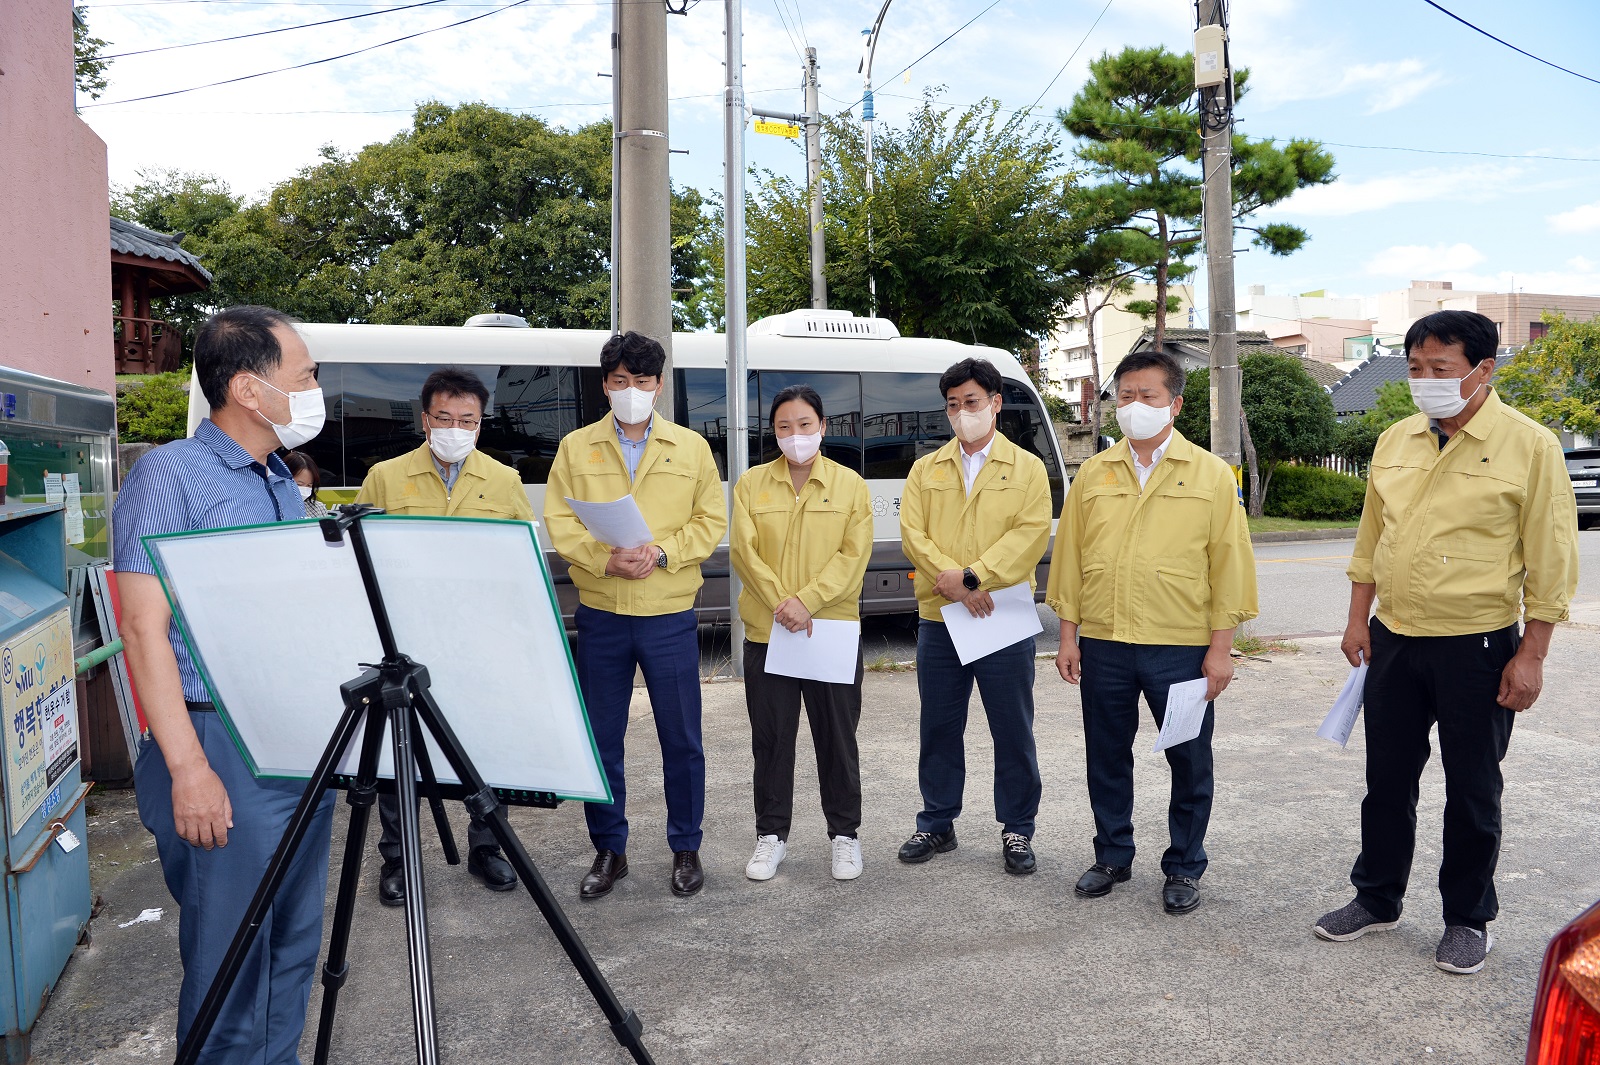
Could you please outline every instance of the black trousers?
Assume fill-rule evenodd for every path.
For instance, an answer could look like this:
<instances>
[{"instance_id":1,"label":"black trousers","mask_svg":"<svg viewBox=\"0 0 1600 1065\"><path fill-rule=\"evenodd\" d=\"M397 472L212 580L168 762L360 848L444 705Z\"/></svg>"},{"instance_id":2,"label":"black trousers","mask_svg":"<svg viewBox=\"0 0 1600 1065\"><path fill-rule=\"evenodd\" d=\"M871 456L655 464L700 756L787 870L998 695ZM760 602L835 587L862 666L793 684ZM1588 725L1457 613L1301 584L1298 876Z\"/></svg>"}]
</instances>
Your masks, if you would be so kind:
<instances>
[{"instance_id":1,"label":"black trousers","mask_svg":"<svg viewBox=\"0 0 1600 1065\"><path fill-rule=\"evenodd\" d=\"M833 684L766 673L767 645L746 640L743 647L747 709L751 724L754 761L753 788L758 835L775 835L786 841L792 819L794 774L799 718L803 699L817 757L820 792L830 838L837 836L855 837L861 821L861 791L856 731L860 719L863 666L859 651L854 684Z\"/></svg>"},{"instance_id":2,"label":"black trousers","mask_svg":"<svg viewBox=\"0 0 1600 1065\"><path fill-rule=\"evenodd\" d=\"M1502 780L1500 765L1507 751L1516 713L1496 703L1502 672L1521 642L1517 625L1486 633L1445 637L1410 637L1394 633L1374 617L1370 624L1372 656L1364 691L1367 756L1367 794L1361 806L1362 850L1350 874L1360 904L1381 921L1399 918L1414 855L1420 775L1430 756L1429 728L1437 722L1446 796L1439 886L1445 923L1482 929L1499 914L1493 878L1500 848Z\"/></svg>"},{"instance_id":3,"label":"black trousers","mask_svg":"<svg viewBox=\"0 0 1600 1065\"><path fill-rule=\"evenodd\" d=\"M379 794L377 803L381 830L378 849L385 863L399 862L401 855L400 826L398 799L392 794ZM491 828L474 818L469 821L468 836L468 849L462 852L463 856L480 847L499 847ZM432 826L431 814L424 812L422 826Z\"/></svg>"}]
</instances>

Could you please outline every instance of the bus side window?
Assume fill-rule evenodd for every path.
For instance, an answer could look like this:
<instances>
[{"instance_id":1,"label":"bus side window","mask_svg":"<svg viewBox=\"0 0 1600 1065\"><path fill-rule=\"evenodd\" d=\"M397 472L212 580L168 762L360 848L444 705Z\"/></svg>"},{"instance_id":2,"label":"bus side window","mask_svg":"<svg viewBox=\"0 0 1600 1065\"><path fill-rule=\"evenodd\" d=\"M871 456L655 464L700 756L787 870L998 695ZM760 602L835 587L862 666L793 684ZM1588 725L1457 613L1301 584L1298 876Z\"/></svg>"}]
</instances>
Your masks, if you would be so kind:
<instances>
[{"instance_id":1,"label":"bus side window","mask_svg":"<svg viewBox=\"0 0 1600 1065\"><path fill-rule=\"evenodd\" d=\"M936 450L952 437L938 385L939 374L881 373L868 371L861 374L863 401L863 431L865 447L864 476L869 479L904 480L916 459Z\"/></svg>"},{"instance_id":2,"label":"bus side window","mask_svg":"<svg viewBox=\"0 0 1600 1065\"><path fill-rule=\"evenodd\" d=\"M816 390L822 403L826 421L822 451L824 456L857 473L862 469L861 450L862 440L861 375L854 373L762 370L759 375L760 395L759 419L760 429L760 451L752 441L751 465L774 461L780 454L770 422L771 405L777 394L785 388L795 385L806 385Z\"/></svg>"},{"instance_id":3,"label":"bus side window","mask_svg":"<svg viewBox=\"0 0 1600 1065\"><path fill-rule=\"evenodd\" d=\"M516 468L524 484L545 484L560 440L579 426L578 368L541 365L510 365L500 367L494 391L494 406L480 436L480 447L501 461Z\"/></svg>"},{"instance_id":4,"label":"bus side window","mask_svg":"<svg viewBox=\"0 0 1600 1065\"><path fill-rule=\"evenodd\" d=\"M1051 488L1053 513L1059 514L1064 501L1065 488L1055 449L1051 444L1050 437L1054 431L1049 419L1030 394L1019 385L1006 381L1002 390L1002 407L999 417L999 429L1017 446L1041 459L1044 463Z\"/></svg>"},{"instance_id":5,"label":"bus side window","mask_svg":"<svg viewBox=\"0 0 1600 1065\"><path fill-rule=\"evenodd\" d=\"M700 434L710 445L722 479L727 480L727 432L726 376L724 371L711 369L674 370L674 421ZM748 374L747 407L750 429L749 457L752 465L759 461L760 443L757 426L761 423L757 412L757 375L753 371Z\"/></svg>"}]
</instances>

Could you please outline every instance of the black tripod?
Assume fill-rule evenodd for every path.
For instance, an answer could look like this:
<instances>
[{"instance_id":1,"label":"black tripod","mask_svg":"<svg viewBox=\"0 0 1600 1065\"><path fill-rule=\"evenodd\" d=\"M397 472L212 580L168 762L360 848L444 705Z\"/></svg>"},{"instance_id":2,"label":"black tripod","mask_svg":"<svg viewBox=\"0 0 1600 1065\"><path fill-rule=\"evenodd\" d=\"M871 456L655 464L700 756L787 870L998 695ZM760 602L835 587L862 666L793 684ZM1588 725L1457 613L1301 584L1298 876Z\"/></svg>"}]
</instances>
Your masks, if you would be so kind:
<instances>
[{"instance_id":1,"label":"black tripod","mask_svg":"<svg viewBox=\"0 0 1600 1065\"><path fill-rule=\"evenodd\" d=\"M503 805L475 768L431 694L427 669L398 651L360 520L381 510L367 505L341 506L336 515L321 519L321 531L329 546L342 546L348 531L382 645L383 661L340 687L345 709L278 845L176 1059L179 1065L195 1064L327 788L345 787L351 814L323 982L325 989L315 1051L316 1065L326 1064L339 991L348 975L347 950L368 823L378 789L377 770L385 726L392 740L406 898L405 910L418 1065L436 1065L439 1058L418 820L418 771L442 832L447 858L457 860L438 800L442 797L462 798L473 818L487 824L546 921L604 1013L616 1038L641 1065L654 1062L641 1040L642 1026L634 1012L623 1008L508 823ZM431 734L461 785L441 785L434 779L422 734ZM335 770L365 719L357 777L341 779ZM512 795L520 804L555 805L555 795L535 792Z\"/></svg>"}]
</instances>

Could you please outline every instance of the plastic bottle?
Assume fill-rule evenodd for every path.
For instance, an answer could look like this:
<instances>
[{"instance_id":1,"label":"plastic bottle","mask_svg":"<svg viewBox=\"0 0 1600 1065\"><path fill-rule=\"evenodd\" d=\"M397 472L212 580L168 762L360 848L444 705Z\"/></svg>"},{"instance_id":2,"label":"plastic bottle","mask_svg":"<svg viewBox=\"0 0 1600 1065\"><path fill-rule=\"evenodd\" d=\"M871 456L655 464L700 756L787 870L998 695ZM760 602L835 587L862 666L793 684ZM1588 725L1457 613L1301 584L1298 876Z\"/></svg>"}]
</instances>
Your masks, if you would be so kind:
<instances>
[{"instance_id":1,"label":"plastic bottle","mask_svg":"<svg viewBox=\"0 0 1600 1065\"><path fill-rule=\"evenodd\" d=\"M0 506L6 502L6 492L8 476L9 456L9 449L3 440L0 440Z\"/></svg>"}]
</instances>

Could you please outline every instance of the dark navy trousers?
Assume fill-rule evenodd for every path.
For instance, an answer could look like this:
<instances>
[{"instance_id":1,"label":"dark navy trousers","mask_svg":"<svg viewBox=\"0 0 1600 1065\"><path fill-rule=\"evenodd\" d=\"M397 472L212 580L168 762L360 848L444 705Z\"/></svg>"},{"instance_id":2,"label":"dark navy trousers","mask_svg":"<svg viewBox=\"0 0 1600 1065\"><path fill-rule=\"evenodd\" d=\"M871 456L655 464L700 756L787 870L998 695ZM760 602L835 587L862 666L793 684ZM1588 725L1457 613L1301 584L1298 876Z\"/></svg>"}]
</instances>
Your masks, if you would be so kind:
<instances>
[{"instance_id":1,"label":"dark navy trousers","mask_svg":"<svg viewBox=\"0 0 1600 1065\"><path fill-rule=\"evenodd\" d=\"M576 612L577 638L575 659L579 682L600 756L613 797L613 803L585 803L586 818L594 848L625 853L628 838L624 745L636 669L643 672L662 753L668 843L673 852L700 849L705 796L705 763L701 727L702 712L696 615L693 610L658 616L629 616L579 605Z\"/></svg>"},{"instance_id":2,"label":"dark navy trousers","mask_svg":"<svg viewBox=\"0 0 1600 1065\"><path fill-rule=\"evenodd\" d=\"M1133 833L1133 748L1140 720L1138 701L1142 693L1159 728L1164 716L1169 686L1199 678L1207 646L1143 645L1079 637L1082 660L1081 700L1085 734L1088 790L1096 828L1094 847L1097 862L1114 866L1131 866L1135 851ZM1171 790L1168 811L1170 842L1160 861L1165 875L1199 878L1208 866L1203 840L1209 823L1214 791L1212 741L1215 705L1208 703L1199 736L1164 751L1171 771Z\"/></svg>"},{"instance_id":3,"label":"dark navy trousers","mask_svg":"<svg viewBox=\"0 0 1600 1065\"><path fill-rule=\"evenodd\" d=\"M171 777L158 745L146 738L134 769L141 822L154 834L165 883L179 907L180 954L183 968L176 1029L180 1044L186 1036L305 787L303 780L256 779L238 752L217 713L191 712L190 717L209 763L229 793L233 823L226 845L208 851L177 836L172 807ZM206 1043L200 1061L210 1065L295 1065L320 949L335 793L329 790L303 840Z\"/></svg>"},{"instance_id":4,"label":"dark navy trousers","mask_svg":"<svg viewBox=\"0 0 1600 1065\"><path fill-rule=\"evenodd\" d=\"M917 816L917 830L938 833L949 831L962 810L965 775L964 736L973 686L977 684L993 740L995 764L994 797L996 817L1006 831L1033 837L1042 788L1033 731L1034 708L1035 640L1031 637L963 666L944 623L922 619L918 625L917 676L921 708L919 778L925 808Z\"/></svg>"}]
</instances>

